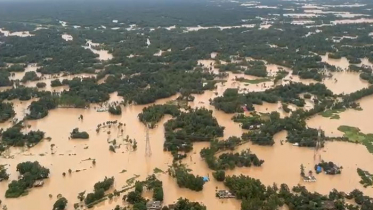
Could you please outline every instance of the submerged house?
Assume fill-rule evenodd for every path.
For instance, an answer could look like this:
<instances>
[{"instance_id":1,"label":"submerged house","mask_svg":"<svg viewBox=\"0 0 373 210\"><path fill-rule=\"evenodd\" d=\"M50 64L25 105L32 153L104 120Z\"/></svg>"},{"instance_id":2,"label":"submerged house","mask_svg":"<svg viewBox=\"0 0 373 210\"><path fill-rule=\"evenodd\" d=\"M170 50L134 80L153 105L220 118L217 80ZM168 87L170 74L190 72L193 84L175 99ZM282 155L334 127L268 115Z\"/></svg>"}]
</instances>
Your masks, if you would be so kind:
<instances>
[{"instance_id":1,"label":"submerged house","mask_svg":"<svg viewBox=\"0 0 373 210\"><path fill-rule=\"evenodd\" d=\"M44 185L44 181L40 180L37 180L33 185L33 187L40 187Z\"/></svg>"},{"instance_id":2,"label":"submerged house","mask_svg":"<svg viewBox=\"0 0 373 210\"><path fill-rule=\"evenodd\" d=\"M162 208L162 204L161 201L148 201L146 205L147 210L160 210Z\"/></svg>"},{"instance_id":3,"label":"submerged house","mask_svg":"<svg viewBox=\"0 0 373 210\"><path fill-rule=\"evenodd\" d=\"M216 194L217 197L221 199L224 198L235 198L234 194L226 190L219 190Z\"/></svg>"},{"instance_id":4,"label":"submerged house","mask_svg":"<svg viewBox=\"0 0 373 210\"><path fill-rule=\"evenodd\" d=\"M309 171L309 175L308 176L304 176L303 179L305 182L316 182L316 180L317 180L315 176L314 177L312 171Z\"/></svg>"}]
</instances>

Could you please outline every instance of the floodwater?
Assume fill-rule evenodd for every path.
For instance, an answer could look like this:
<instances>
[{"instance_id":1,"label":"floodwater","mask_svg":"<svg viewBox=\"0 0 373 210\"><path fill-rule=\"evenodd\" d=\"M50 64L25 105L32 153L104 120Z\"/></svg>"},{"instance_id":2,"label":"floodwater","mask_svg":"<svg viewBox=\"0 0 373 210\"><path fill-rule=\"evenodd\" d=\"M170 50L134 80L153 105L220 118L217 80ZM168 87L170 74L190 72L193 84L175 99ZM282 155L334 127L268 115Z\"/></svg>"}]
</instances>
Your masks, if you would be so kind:
<instances>
[{"instance_id":1,"label":"floodwater","mask_svg":"<svg viewBox=\"0 0 373 210\"><path fill-rule=\"evenodd\" d=\"M215 26L207 27L203 27L199 25L196 27L186 27L185 30L186 28L185 32L197 31L202 30L210 29L214 29L216 28L222 30L236 28L254 28L255 26L255 24L242 24L244 25L234 26Z\"/></svg>"},{"instance_id":2,"label":"floodwater","mask_svg":"<svg viewBox=\"0 0 373 210\"><path fill-rule=\"evenodd\" d=\"M358 72L352 72L342 71L340 72L329 72L332 76L333 77L328 77L323 80L322 83L335 94L348 94L364 88L367 88L370 84L366 81L361 79ZM301 79L296 75L289 75L283 80L287 81L282 83L282 84L286 84L290 82L290 81L299 82L306 84L318 83L317 81L310 79Z\"/></svg>"},{"instance_id":3,"label":"floodwater","mask_svg":"<svg viewBox=\"0 0 373 210\"><path fill-rule=\"evenodd\" d=\"M21 80L27 71L28 72L32 72L32 71L36 73L40 78L41 74L35 71L39 68L38 67L36 64L30 64L28 65L27 65L24 72L14 72L14 76L11 76L10 79L15 80Z\"/></svg>"},{"instance_id":4,"label":"floodwater","mask_svg":"<svg viewBox=\"0 0 373 210\"><path fill-rule=\"evenodd\" d=\"M333 42L337 42L338 43L342 41L344 39L356 39L359 37L357 36L343 36L341 37L332 37L333 41Z\"/></svg>"},{"instance_id":5,"label":"floodwater","mask_svg":"<svg viewBox=\"0 0 373 210\"><path fill-rule=\"evenodd\" d=\"M288 14L284 14L282 15L286 17L297 18L310 18L317 17L321 16L316 14L302 13L286 13Z\"/></svg>"},{"instance_id":6,"label":"floodwater","mask_svg":"<svg viewBox=\"0 0 373 210\"><path fill-rule=\"evenodd\" d=\"M167 52L171 52L171 49L169 49L165 51L161 50L158 51L158 52L153 55L155 56L162 56L163 53ZM135 56L130 56L133 57Z\"/></svg>"},{"instance_id":7,"label":"floodwater","mask_svg":"<svg viewBox=\"0 0 373 210\"><path fill-rule=\"evenodd\" d=\"M95 54L99 55L99 57L98 59L103 61L112 59L113 57L113 55L106 50L98 50L93 48L96 47L100 46L100 44L98 43L94 43L90 40L87 40L87 45L89 46L82 46L86 49L88 49L90 50Z\"/></svg>"},{"instance_id":8,"label":"floodwater","mask_svg":"<svg viewBox=\"0 0 373 210\"><path fill-rule=\"evenodd\" d=\"M299 25L314 24L315 22L316 21L307 20L295 20L291 22L291 24L295 25Z\"/></svg>"},{"instance_id":9,"label":"floodwater","mask_svg":"<svg viewBox=\"0 0 373 210\"><path fill-rule=\"evenodd\" d=\"M333 11L326 11L319 9L312 9L308 10L304 10L305 13L316 14L332 14L336 16L337 17L348 18L361 17L365 16L369 16L370 15L362 14L354 14L349 12Z\"/></svg>"},{"instance_id":10,"label":"floodwater","mask_svg":"<svg viewBox=\"0 0 373 210\"><path fill-rule=\"evenodd\" d=\"M343 70L347 70L349 67L350 63L346 57L341 57L341 59L333 59L328 57L329 53L325 54L327 55L321 55L322 61L328 63L328 64L333 65ZM373 67L373 63L370 62L368 58L364 57L366 58L361 58L361 63L359 64L353 64L360 67L363 65Z\"/></svg>"},{"instance_id":11,"label":"floodwater","mask_svg":"<svg viewBox=\"0 0 373 210\"><path fill-rule=\"evenodd\" d=\"M326 86L327 88L331 90L336 94L344 94L342 93L348 94L364 88L367 88L370 84L366 81L361 79L358 72L335 72L331 74L334 76L331 78L326 78L323 82Z\"/></svg>"},{"instance_id":12,"label":"floodwater","mask_svg":"<svg viewBox=\"0 0 373 210\"><path fill-rule=\"evenodd\" d=\"M332 24L351 24L366 23L373 23L373 19L363 18L359 18L361 19L347 19L339 20L331 21Z\"/></svg>"},{"instance_id":13,"label":"floodwater","mask_svg":"<svg viewBox=\"0 0 373 210\"><path fill-rule=\"evenodd\" d=\"M172 161L170 153L163 151L164 131L163 125L171 116L164 117L157 127L149 131L149 136L152 154L151 158L145 156L145 126L139 122L137 115L147 106L131 105L122 108L122 116L114 116L104 112L96 112L94 108L99 105L93 105L88 109L71 109L61 108L50 111L47 117L34 121L28 121L31 130L39 129L46 132L46 136L53 138L50 142L46 140L29 150L19 149L12 149L6 154L15 157L10 159L1 158L1 163L6 165L11 175L10 180L17 179L16 164L25 161L37 161L50 169L51 173L50 177L41 188L33 188L28 195L17 199L5 199L4 195L9 182L0 182L0 198L9 210L26 209L50 209L59 193L68 199L68 209L73 209L73 204L77 202L77 194L84 191L92 192L94 183L107 177L115 176L114 188L119 190L126 186L126 180L140 174L139 180L144 180L157 167L165 172ZM248 148L266 162L261 167L241 168L226 172L230 174L243 174L258 178L266 185L286 183L290 186L301 184L306 186L309 190L323 193L327 193L334 188L345 191L350 191L357 188L372 196L373 188L364 189L358 182L359 178L355 168L360 167L373 172L373 156L361 145L339 142L333 142L327 143L325 148L316 153L313 149L296 147L284 142L281 146L281 140L286 140L286 132L281 132L275 136L276 144L272 147L266 147L249 144L240 146L236 151ZM208 143L196 143L193 150L187 158L182 161L192 169L192 173L202 176L210 176L211 181L206 183L202 192L194 192L187 189L179 189L175 180L166 174L157 174L158 178L163 181L163 186L165 190L165 204L171 204L180 197L185 197L191 200L203 202L210 210L240 209L240 202L234 199L222 200L215 198L215 188L224 189L223 184L215 181L212 177L211 172L198 154L201 149L208 146ZM209 105L209 99L220 95L228 88L246 88L252 91L262 91L267 88L253 83L247 86L235 80L235 76L250 79L250 76L230 73L224 84L218 82L216 91L208 91L200 95L195 95L195 101L189 104L192 108L205 107L211 110L221 126L225 126L224 137L239 136L244 132L239 125L231 120L232 114L226 114ZM340 114L341 120L332 120L318 116L311 118L307 124L312 127L322 127L328 135L332 132L336 132L337 124L346 124L360 127L363 132L373 132L373 128L370 124L368 116L373 112L373 96L360 101L364 111L349 110ZM305 183L300 180L300 165L304 164L307 170L312 170L314 165L321 159L328 161L332 161L343 166L343 171L341 175L331 176L319 173L317 183ZM75 127L90 134L89 140L68 140L69 134ZM121 198L105 201L95 207L96 210L105 210L114 208L117 204L124 205ZM95 130L98 124L115 120L124 123L123 136L117 126L102 128L98 134ZM30 102L11 101L15 104L17 115L22 117L23 110ZM256 109L264 111L278 110L280 105L266 103ZM138 142L138 148L135 152L123 139L127 135ZM109 151L109 142L116 138L118 147L115 153ZM155 104L162 104L177 98L177 95L169 98L158 100ZM207 68L215 60L201 60L200 62ZM111 97L110 102L123 100L114 93ZM278 66L267 64L268 69L275 72ZM92 159L96 159L96 165L92 165ZM78 120L79 115L83 115L83 120ZM268 82L267 87L271 86L274 82ZM149 192L144 192L145 196L149 197ZM66 178L62 176L63 172L67 173ZM68 168L74 172L68 174ZM218 70L212 67L213 72ZM347 151L351 154L346 156Z\"/></svg>"},{"instance_id":14,"label":"floodwater","mask_svg":"<svg viewBox=\"0 0 373 210\"><path fill-rule=\"evenodd\" d=\"M348 4L334 5L324 5L324 7L348 7L346 8L350 7L348 8L359 7L363 7L367 5L365 4L360 4L357 3L353 4Z\"/></svg>"},{"instance_id":15,"label":"floodwater","mask_svg":"<svg viewBox=\"0 0 373 210\"><path fill-rule=\"evenodd\" d=\"M263 23L265 24L261 24L259 29L268 29L273 25L269 24Z\"/></svg>"},{"instance_id":16,"label":"floodwater","mask_svg":"<svg viewBox=\"0 0 373 210\"><path fill-rule=\"evenodd\" d=\"M11 36L26 37L34 36L34 34L30 34L30 32L28 31L13 32L13 33L9 31L5 30L4 30L0 28L0 33L1 33L5 36Z\"/></svg>"},{"instance_id":17,"label":"floodwater","mask_svg":"<svg viewBox=\"0 0 373 210\"><path fill-rule=\"evenodd\" d=\"M322 32L322 30L315 30L315 32L309 32L303 37L307 37L312 35L315 34Z\"/></svg>"},{"instance_id":18,"label":"floodwater","mask_svg":"<svg viewBox=\"0 0 373 210\"><path fill-rule=\"evenodd\" d=\"M63 21L59 21L60 24L64 27L68 26L67 25L67 22Z\"/></svg>"},{"instance_id":19,"label":"floodwater","mask_svg":"<svg viewBox=\"0 0 373 210\"><path fill-rule=\"evenodd\" d=\"M66 41L72 41L73 39L73 37L71 35L67 34L63 34L62 36L62 40L63 39Z\"/></svg>"},{"instance_id":20,"label":"floodwater","mask_svg":"<svg viewBox=\"0 0 373 210\"><path fill-rule=\"evenodd\" d=\"M333 65L344 70L347 70L349 66L350 63L349 62L347 58L345 57L340 58L342 59L333 59L328 57L329 53L325 54L327 55L321 55L322 61L323 62L325 62L331 65Z\"/></svg>"},{"instance_id":21,"label":"floodwater","mask_svg":"<svg viewBox=\"0 0 373 210\"><path fill-rule=\"evenodd\" d=\"M361 60L361 64L357 65L359 66L366 65L364 66L369 66L373 68L373 63L370 62L368 58L362 58Z\"/></svg>"},{"instance_id":22,"label":"floodwater","mask_svg":"<svg viewBox=\"0 0 373 210\"><path fill-rule=\"evenodd\" d=\"M373 111L373 97L369 96L358 101L360 105L363 110L361 111L353 110L349 110L339 113L340 119L338 120L334 120L320 116L316 116L312 118L308 121L308 125L311 127L321 126L323 130L325 130L326 135L333 136L339 136L344 134L336 129L341 125L347 125L360 128L361 132L366 133L373 133L373 127L371 124L372 115Z\"/></svg>"}]
</instances>

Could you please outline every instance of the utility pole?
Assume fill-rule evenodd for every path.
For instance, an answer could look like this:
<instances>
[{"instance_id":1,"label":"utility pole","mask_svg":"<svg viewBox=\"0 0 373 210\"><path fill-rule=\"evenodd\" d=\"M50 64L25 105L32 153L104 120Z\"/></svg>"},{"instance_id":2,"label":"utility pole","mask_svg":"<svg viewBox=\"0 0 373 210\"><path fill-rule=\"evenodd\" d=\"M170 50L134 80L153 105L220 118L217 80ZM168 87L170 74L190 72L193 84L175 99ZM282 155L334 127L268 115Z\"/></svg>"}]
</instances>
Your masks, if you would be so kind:
<instances>
[{"instance_id":1,"label":"utility pole","mask_svg":"<svg viewBox=\"0 0 373 210\"><path fill-rule=\"evenodd\" d=\"M150 142L149 141L149 126L150 125L146 124L146 137L145 141L146 141L145 151L145 155L149 157L152 155Z\"/></svg>"},{"instance_id":2,"label":"utility pole","mask_svg":"<svg viewBox=\"0 0 373 210\"><path fill-rule=\"evenodd\" d=\"M321 132L321 128L319 127L318 131L318 135L315 147L315 150L314 159L318 158L315 156L318 154L318 150L321 148L322 144ZM319 161L321 161L321 155L319 155L320 159Z\"/></svg>"}]
</instances>

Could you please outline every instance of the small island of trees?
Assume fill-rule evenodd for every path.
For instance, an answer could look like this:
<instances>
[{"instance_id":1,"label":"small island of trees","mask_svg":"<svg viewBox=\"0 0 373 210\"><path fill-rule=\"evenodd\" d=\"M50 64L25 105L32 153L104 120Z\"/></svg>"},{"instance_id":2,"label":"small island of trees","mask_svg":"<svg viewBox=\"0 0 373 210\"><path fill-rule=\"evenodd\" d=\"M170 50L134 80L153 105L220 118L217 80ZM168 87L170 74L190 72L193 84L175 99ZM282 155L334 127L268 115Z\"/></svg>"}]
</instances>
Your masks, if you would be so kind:
<instances>
[{"instance_id":1,"label":"small island of trees","mask_svg":"<svg viewBox=\"0 0 373 210\"><path fill-rule=\"evenodd\" d=\"M66 207L68 202L66 198L64 197L59 198L56 202L55 202L53 206L53 210L65 210Z\"/></svg>"},{"instance_id":2,"label":"small island of trees","mask_svg":"<svg viewBox=\"0 0 373 210\"><path fill-rule=\"evenodd\" d=\"M21 133L22 127L18 124L6 130L1 134L2 140L2 144L9 146L21 147L26 145L29 147L31 147L35 145L41 141L44 137L44 132L40 131L31 131L26 134L25 135L22 131Z\"/></svg>"},{"instance_id":3,"label":"small island of trees","mask_svg":"<svg viewBox=\"0 0 373 210\"><path fill-rule=\"evenodd\" d=\"M34 71L29 71L31 72L26 72L22 79L21 78L21 82L25 83L29 81L36 81L40 80L40 79Z\"/></svg>"},{"instance_id":4,"label":"small island of trees","mask_svg":"<svg viewBox=\"0 0 373 210\"><path fill-rule=\"evenodd\" d=\"M203 178L203 177L189 173L189 169L184 165L183 165L175 163L169 169L168 171L169 175L175 178L176 178L177 183L180 188L187 188L194 191L201 191L203 190L203 186L205 182Z\"/></svg>"},{"instance_id":5,"label":"small island of trees","mask_svg":"<svg viewBox=\"0 0 373 210\"><path fill-rule=\"evenodd\" d=\"M36 161L34 162L27 162L19 163L17 166L17 170L20 174L21 175L19 180L13 180L8 186L8 188L5 194L6 199L7 198L16 198L24 194L28 188L31 188L35 186L39 186L43 184L42 180L48 178L50 171L46 168L42 166ZM41 183L34 184L38 181Z\"/></svg>"},{"instance_id":6,"label":"small island of trees","mask_svg":"<svg viewBox=\"0 0 373 210\"><path fill-rule=\"evenodd\" d=\"M257 166L261 166L264 162L264 160L261 160L254 154L249 150L244 150L239 153L224 153L216 157L216 153L225 151L226 150L234 150L238 146L246 142L237 137L230 137L226 140L222 141L214 140L210 141L210 148L203 148L200 153L201 157L205 160L209 168L213 170L221 170L234 169L236 166L241 167L246 166L244 167Z\"/></svg>"},{"instance_id":7,"label":"small island of trees","mask_svg":"<svg viewBox=\"0 0 373 210\"><path fill-rule=\"evenodd\" d=\"M86 207L91 207L96 204L95 203L100 201L105 196L105 192L110 189L113 185L114 181L114 177L109 178L105 177L105 179L94 184L94 192L90 193L89 192L84 200L84 203L88 206Z\"/></svg>"},{"instance_id":8,"label":"small island of trees","mask_svg":"<svg viewBox=\"0 0 373 210\"><path fill-rule=\"evenodd\" d=\"M7 172L6 168L4 166L0 165L0 182L4 180L8 180L9 178L9 174Z\"/></svg>"},{"instance_id":9,"label":"small island of trees","mask_svg":"<svg viewBox=\"0 0 373 210\"><path fill-rule=\"evenodd\" d=\"M73 139L87 139L89 138L89 134L88 133L84 131L80 132L79 129L80 128L74 128L70 134L70 138Z\"/></svg>"},{"instance_id":10,"label":"small island of trees","mask_svg":"<svg viewBox=\"0 0 373 210\"><path fill-rule=\"evenodd\" d=\"M361 178L360 183L361 184L366 188L366 187L373 186L373 174L371 174L371 173L360 168L357 168L357 172L360 177Z\"/></svg>"},{"instance_id":11,"label":"small island of trees","mask_svg":"<svg viewBox=\"0 0 373 210\"><path fill-rule=\"evenodd\" d=\"M46 87L46 83L44 82L38 82L36 85L37 88L45 88Z\"/></svg>"},{"instance_id":12,"label":"small island of trees","mask_svg":"<svg viewBox=\"0 0 373 210\"><path fill-rule=\"evenodd\" d=\"M13 108L13 104L11 103L0 102L0 123L2 123L8 120L14 116L15 116L15 112Z\"/></svg>"},{"instance_id":13,"label":"small island of trees","mask_svg":"<svg viewBox=\"0 0 373 210\"><path fill-rule=\"evenodd\" d=\"M165 104L161 105L154 105L144 108L142 112L138 116L140 121L144 123L145 124L149 124L149 128L154 128L156 124L157 123L161 120L164 115L168 114L174 117L176 117L180 115L180 111L176 105L172 105Z\"/></svg>"},{"instance_id":14,"label":"small island of trees","mask_svg":"<svg viewBox=\"0 0 373 210\"><path fill-rule=\"evenodd\" d=\"M122 111L121 106L117 105L119 106L114 106L112 105L111 107L110 105L108 110L110 114L117 115L121 115L122 113Z\"/></svg>"},{"instance_id":15,"label":"small island of trees","mask_svg":"<svg viewBox=\"0 0 373 210\"><path fill-rule=\"evenodd\" d=\"M179 157L178 151L190 152L193 147L192 143L198 141L209 141L217 137L223 137L224 127L219 126L217 120L212 116L212 112L204 108L200 109L190 110L190 112L182 113L174 119L170 120L164 124L165 128L165 135L166 139L164 145L164 149L172 152L174 158L178 159Z\"/></svg>"}]
</instances>

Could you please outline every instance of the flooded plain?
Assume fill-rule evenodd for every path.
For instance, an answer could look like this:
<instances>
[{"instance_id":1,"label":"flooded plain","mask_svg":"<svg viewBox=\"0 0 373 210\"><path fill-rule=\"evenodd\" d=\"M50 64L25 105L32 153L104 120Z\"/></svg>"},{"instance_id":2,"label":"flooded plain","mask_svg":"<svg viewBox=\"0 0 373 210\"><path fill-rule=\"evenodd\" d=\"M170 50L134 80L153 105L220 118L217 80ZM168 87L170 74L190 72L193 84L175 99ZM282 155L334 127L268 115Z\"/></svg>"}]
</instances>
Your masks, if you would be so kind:
<instances>
[{"instance_id":1,"label":"flooded plain","mask_svg":"<svg viewBox=\"0 0 373 210\"><path fill-rule=\"evenodd\" d=\"M32 188L28 195L17 199L5 199L4 195L9 182L0 182L0 198L9 210L18 209L49 209L55 201L57 195L61 194L69 200L68 209L73 209L73 204L78 202L77 197L78 193L85 191L92 192L94 183L101 180L105 177L115 176L114 188L119 190L128 185L125 181L139 174L138 180L143 180L152 173L155 167L165 171L172 162L172 157L169 152L163 152L164 131L163 125L171 116L165 116L155 129L150 130L149 134L152 153L151 157L145 156L145 126L139 121L137 116L145 106L141 105L130 105L122 108L122 116L114 116L104 112L98 112L93 108L99 105L91 105L90 109L73 109L61 108L50 111L47 117L42 119L28 122L31 131L39 129L46 132L46 137L52 137L51 141L45 140L31 149L12 149L6 153L10 158L1 158L1 163L6 165L11 175L10 180L17 179L16 165L20 162L27 161L37 161L51 170L51 175L42 188ZM267 185L285 183L291 186L299 184L305 185L309 190L323 193L327 193L334 188L347 192L357 188L369 195L373 194L373 188L363 188L359 183L359 179L355 168L360 167L373 172L373 155L369 153L364 146L341 142L327 142L325 148L317 152L313 149L296 147L280 140L286 140L286 132L281 132L275 135L275 145L271 147L258 146L250 143L240 146L236 151L248 148L261 159L265 160L263 167L237 168L226 173L231 174L242 174L257 178ZM247 75L230 73L225 82L218 82L216 91L208 91L200 95L195 95L195 101L189 104L192 108L205 107L212 110L220 125L225 127L224 138L232 136L240 136L244 132L238 123L232 121L233 114L226 114L209 105L209 99L222 95L227 88L239 88L241 92L248 91L262 91L273 86L273 81L256 84L249 84L237 81L239 77L251 80L256 78ZM174 179L165 174L160 173L156 175L162 181L165 192L164 204L171 204L181 197L204 203L208 209L221 210L240 208L240 201L234 199L220 200L215 197L215 189L224 189L223 184L217 182L213 179L205 184L202 192L196 192L179 188ZM312 118L307 122L309 126L317 128L321 126L327 135L342 135L336 130L339 125L346 124L359 127L364 132L373 132L373 128L369 122L369 117L373 111L373 96L360 101L363 111L349 110L340 114L341 120L332 120L318 116ZM341 175L331 176L319 174L315 183L304 183L299 176L299 165L304 164L307 170L313 170L313 166L321 160L332 161L344 167ZM192 169L192 173L202 176L211 176L212 172L200 157L199 153L202 148L207 147L209 143L195 143L193 151L183 161ZM356 78L346 72L338 72L332 74L339 82L325 80L324 82L332 91L343 92L356 88L348 84L358 85ZM120 198L104 201L93 208L98 210L111 209L118 205L126 205ZM89 140L69 140L69 134L75 127L88 132L90 136ZM119 128L115 126L103 128L98 134L95 130L98 124L116 120L125 124L122 135ZM280 104L265 104L254 107L260 112L280 111ZM32 101L22 102L14 100L17 117L22 118L25 109ZM124 140L127 135L138 142L138 148L135 152ZM211 72L219 71L214 66L214 60L200 60L201 64L208 68L212 65ZM109 141L116 139L119 146L114 153L109 150ZM266 64L269 72L274 75L279 70L279 66L271 64ZM170 100L175 100L177 95L166 99L158 100L155 104L163 104ZM123 100L113 92L110 96L110 102ZM74 172L63 177L61 173L66 172L70 169ZM26 71L36 70L36 66L30 67ZM286 78L297 80L289 74ZM79 115L83 115L84 120L78 120ZM4 127L9 126L8 122L0 125ZM359 89L368 85L364 83ZM94 158L97 164L91 163ZM17 79L22 76L17 74ZM347 150L350 155L346 155Z\"/></svg>"},{"instance_id":2,"label":"flooded plain","mask_svg":"<svg viewBox=\"0 0 373 210\"><path fill-rule=\"evenodd\" d=\"M101 45L98 43L94 43L90 40L87 40L86 46L82 46L86 49L87 49L91 50L95 55L96 53L99 57L97 58L102 61L109 60L113 58L113 55L106 50L100 49L96 49Z\"/></svg>"},{"instance_id":3,"label":"flooded plain","mask_svg":"<svg viewBox=\"0 0 373 210\"><path fill-rule=\"evenodd\" d=\"M34 36L34 34L30 34L30 33L31 32L27 31L11 32L6 30L4 30L0 28L0 34L1 32L4 36L8 37L6 36L11 36L26 37Z\"/></svg>"}]
</instances>

